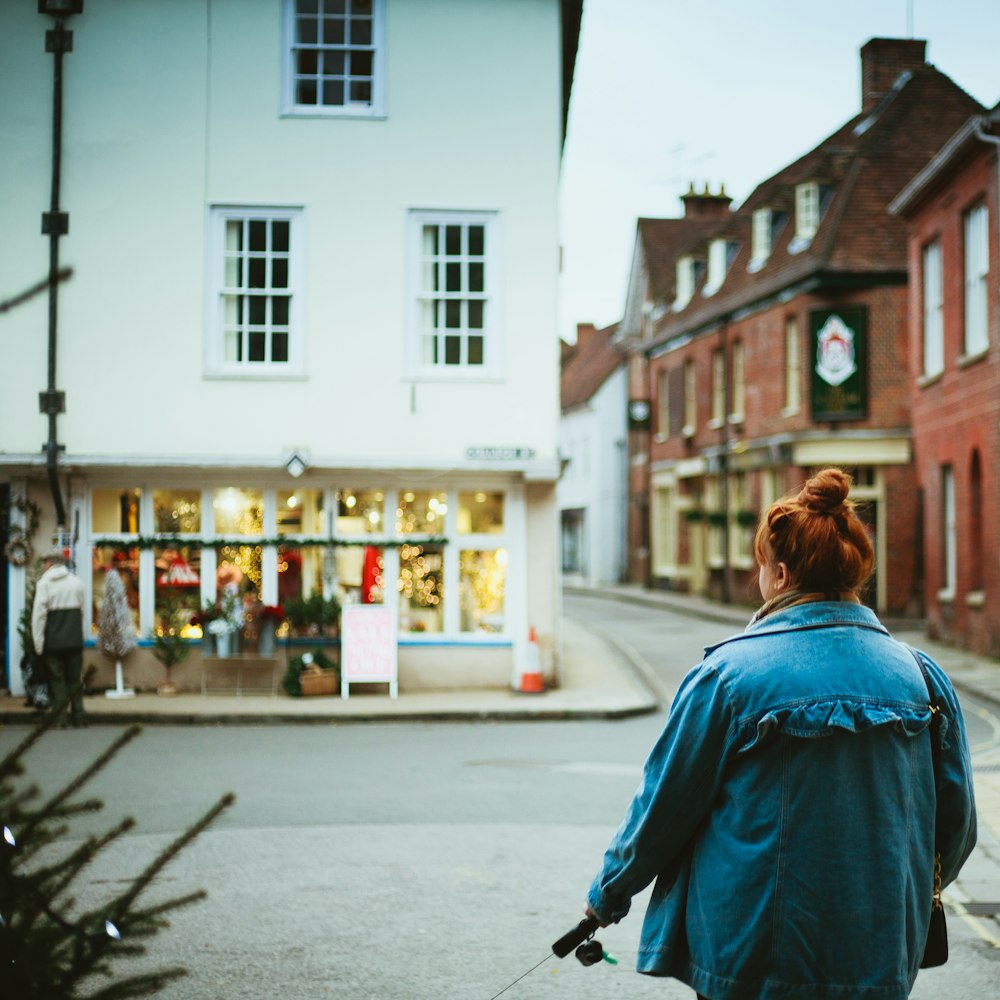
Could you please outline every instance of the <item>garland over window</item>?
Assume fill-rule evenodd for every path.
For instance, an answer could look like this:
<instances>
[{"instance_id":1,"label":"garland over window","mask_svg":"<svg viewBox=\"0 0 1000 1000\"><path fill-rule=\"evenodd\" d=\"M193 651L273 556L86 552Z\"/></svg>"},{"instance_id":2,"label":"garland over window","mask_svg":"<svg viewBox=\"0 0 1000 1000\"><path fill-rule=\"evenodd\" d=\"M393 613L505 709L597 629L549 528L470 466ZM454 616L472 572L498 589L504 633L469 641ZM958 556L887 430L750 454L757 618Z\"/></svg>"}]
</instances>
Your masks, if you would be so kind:
<instances>
[{"instance_id":1,"label":"garland over window","mask_svg":"<svg viewBox=\"0 0 1000 1000\"><path fill-rule=\"evenodd\" d=\"M356 538L324 538L282 536L270 538L243 536L232 538L219 537L206 540L190 535L156 534L147 536L140 535L123 538L119 536L94 538L91 543L96 547L104 547L122 551L182 545L214 549L218 550L230 546L277 547L287 549L310 547L332 548L349 547L398 548L406 545L447 545L447 539L442 536L410 536L405 539L389 539L367 536Z\"/></svg>"}]
</instances>

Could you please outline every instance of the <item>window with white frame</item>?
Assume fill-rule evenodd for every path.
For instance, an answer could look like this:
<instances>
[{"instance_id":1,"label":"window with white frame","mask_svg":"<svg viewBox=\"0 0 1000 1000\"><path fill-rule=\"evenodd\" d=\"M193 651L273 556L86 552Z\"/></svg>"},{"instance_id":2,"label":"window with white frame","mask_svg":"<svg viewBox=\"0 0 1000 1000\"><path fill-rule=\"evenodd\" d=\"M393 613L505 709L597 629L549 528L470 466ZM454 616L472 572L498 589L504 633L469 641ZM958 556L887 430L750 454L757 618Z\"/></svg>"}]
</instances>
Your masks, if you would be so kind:
<instances>
[{"instance_id":1,"label":"window with white frame","mask_svg":"<svg viewBox=\"0 0 1000 1000\"><path fill-rule=\"evenodd\" d=\"M284 0L284 82L283 106L285 113L295 114L376 117L384 115L384 42L385 0Z\"/></svg>"},{"instance_id":2,"label":"window with white frame","mask_svg":"<svg viewBox=\"0 0 1000 1000\"><path fill-rule=\"evenodd\" d=\"M786 415L792 415L798 412L801 404L801 371L800 348L797 319L793 317L787 317L785 324L785 404L782 412Z\"/></svg>"},{"instance_id":3,"label":"window with white frame","mask_svg":"<svg viewBox=\"0 0 1000 1000\"><path fill-rule=\"evenodd\" d=\"M697 384L695 364L693 360L687 360L684 364L684 425L682 432L685 437L690 437L695 434L697 418Z\"/></svg>"},{"instance_id":4,"label":"window with white frame","mask_svg":"<svg viewBox=\"0 0 1000 1000\"><path fill-rule=\"evenodd\" d=\"M821 194L819 182L808 182L797 186L795 190L795 236L789 247L789 252L797 252L807 247L818 230L820 219L820 200Z\"/></svg>"},{"instance_id":5,"label":"window with white frame","mask_svg":"<svg viewBox=\"0 0 1000 1000\"><path fill-rule=\"evenodd\" d=\"M672 307L674 311L679 311L685 308L693 296L695 287L696 273L694 257L683 256L676 261L676 296Z\"/></svg>"},{"instance_id":6,"label":"window with white frame","mask_svg":"<svg viewBox=\"0 0 1000 1000\"><path fill-rule=\"evenodd\" d=\"M715 294L724 283L729 266L738 246L735 242L724 239L711 240L708 256L708 268L705 285L701 294L707 297Z\"/></svg>"},{"instance_id":7,"label":"window with white frame","mask_svg":"<svg viewBox=\"0 0 1000 1000\"><path fill-rule=\"evenodd\" d=\"M725 422L726 410L726 366L724 353L720 348L712 353L712 402L710 426L714 428L719 427Z\"/></svg>"},{"instance_id":8,"label":"window with white frame","mask_svg":"<svg viewBox=\"0 0 1000 1000\"><path fill-rule=\"evenodd\" d=\"M670 411L669 370L663 369L657 373L657 437L663 441L671 434Z\"/></svg>"},{"instance_id":9,"label":"window with white frame","mask_svg":"<svg viewBox=\"0 0 1000 1000\"><path fill-rule=\"evenodd\" d=\"M409 363L411 374L491 375L496 373L500 357L496 268L498 261L496 216L486 213L418 212L411 212L411 279L414 292L412 303Z\"/></svg>"},{"instance_id":10,"label":"window with white frame","mask_svg":"<svg viewBox=\"0 0 1000 1000\"><path fill-rule=\"evenodd\" d=\"M754 210L752 217L752 229L751 258L747 268L752 272L759 270L766 262L772 252L773 226L773 211L769 208Z\"/></svg>"},{"instance_id":11,"label":"window with white frame","mask_svg":"<svg viewBox=\"0 0 1000 1000\"><path fill-rule=\"evenodd\" d=\"M964 256L965 260L964 291L964 317L965 323L964 352L967 357L984 352L988 346L988 298L987 279L989 268L988 239L988 217L986 205L979 205L964 215Z\"/></svg>"},{"instance_id":12,"label":"window with white frame","mask_svg":"<svg viewBox=\"0 0 1000 1000\"><path fill-rule=\"evenodd\" d=\"M922 366L924 377L932 377L941 373L944 367L943 294L943 278L940 242L935 240L924 247L922 253Z\"/></svg>"},{"instance_id":13,"label":"window with white frame","mask_svg":"<svg viewBox=\"0 0 1000 1000\"><path fill-rule=\"evenodd\" d=\"M729 419L731 423L742 423L745 418L745 403L746 395L745 372L745 348L742 340L735 340L732 346L732 404Z\"/></svg>"},{"instance_id":14,"label":"window with white frame","mask_svg":"<svg viewBox=\"0 0 1000 1000\"><path fill-rule=\"evenodd\" d=\"M283 375L300 373L302 365L298 231L300 211L292 209L276 209L215 207L212 212L215 275L208 344L209 369L216 374L260 374Z\"/></svg>"}]
</instances>

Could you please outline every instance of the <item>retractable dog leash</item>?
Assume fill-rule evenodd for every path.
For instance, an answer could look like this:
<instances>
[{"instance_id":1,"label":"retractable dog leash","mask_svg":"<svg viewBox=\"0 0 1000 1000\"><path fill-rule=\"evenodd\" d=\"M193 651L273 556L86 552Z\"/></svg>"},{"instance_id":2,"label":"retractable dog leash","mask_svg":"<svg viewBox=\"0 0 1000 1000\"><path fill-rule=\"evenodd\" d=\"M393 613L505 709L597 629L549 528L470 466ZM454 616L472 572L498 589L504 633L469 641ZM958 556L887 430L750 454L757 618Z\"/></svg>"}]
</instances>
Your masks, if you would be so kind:
<instances>
[{"instance_id":1,"label":"retractable dog leash","mask_svg":"<svg viewBox=\"0 0 1000 1000\"><path fill-rule=\"evenodd\" d=\"M553 943L550 953L489 1000L495 1000L546 962L554 955L561 959L566 957L574 948L577 959L585 966L591 966L603 960L613 965L618 965L617 959L605 951L600 942L593 938L600 924L595 917L587 917L574 928Z\"/></svg>"}]
</instances>

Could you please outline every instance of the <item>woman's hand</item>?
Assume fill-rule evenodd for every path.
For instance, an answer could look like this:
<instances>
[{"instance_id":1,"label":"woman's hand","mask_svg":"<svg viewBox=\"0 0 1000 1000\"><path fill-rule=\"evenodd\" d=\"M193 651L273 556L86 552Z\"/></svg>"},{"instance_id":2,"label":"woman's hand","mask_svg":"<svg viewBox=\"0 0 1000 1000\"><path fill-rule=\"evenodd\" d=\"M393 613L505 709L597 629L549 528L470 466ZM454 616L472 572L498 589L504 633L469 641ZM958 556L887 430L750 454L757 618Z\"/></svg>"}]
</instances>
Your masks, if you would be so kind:
<instances>
[{"instance_id":1,"label":"woman's hand","mask_svg":"<svg viewBox=\"0 0 1000 1000\"><path fill-rule=\"evenodd\" d=\"M608 927L611 922L606 920L597 913L587 904L584 909L585 916L597 920L600 927Z\"/></svg>"}]
</instances>

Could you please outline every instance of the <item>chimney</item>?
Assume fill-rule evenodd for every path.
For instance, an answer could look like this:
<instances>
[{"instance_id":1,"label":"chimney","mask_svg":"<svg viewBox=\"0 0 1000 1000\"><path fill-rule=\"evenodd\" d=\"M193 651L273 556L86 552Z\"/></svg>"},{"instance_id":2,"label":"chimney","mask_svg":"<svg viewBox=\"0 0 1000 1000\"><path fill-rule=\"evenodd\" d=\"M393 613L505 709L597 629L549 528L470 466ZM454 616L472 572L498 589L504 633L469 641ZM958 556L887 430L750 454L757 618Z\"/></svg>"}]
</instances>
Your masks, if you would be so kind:
<instances>
[{"instance_id":1,"label":"chimney","mask_svg":"<svg viewBox=\"0 0 1000 1000\"><path fill-rule=\"evenodd\" d=\"M872 38L860 49L862 72L862 113L870 113L891 89L901 73L918 69L925 64L926 41L917 39Z\"/></svg>"},{"instance_id":2,"label":"chimney","mask_svg":"<svg viewBox=\"0 0 1000 1000\"><path fill-rule=\"evenodd\" d=\"M692 218L707 219L728 217L732 198L725 193L724 184L720 186L719 194L710 194L707 183L701 194L696 193L692 182L687 193L681 197L684 207L684 218Z\"/></svg>"}]
</instances>

